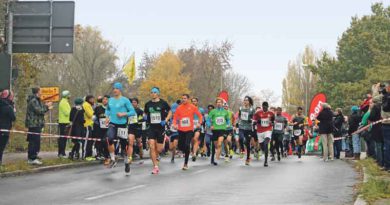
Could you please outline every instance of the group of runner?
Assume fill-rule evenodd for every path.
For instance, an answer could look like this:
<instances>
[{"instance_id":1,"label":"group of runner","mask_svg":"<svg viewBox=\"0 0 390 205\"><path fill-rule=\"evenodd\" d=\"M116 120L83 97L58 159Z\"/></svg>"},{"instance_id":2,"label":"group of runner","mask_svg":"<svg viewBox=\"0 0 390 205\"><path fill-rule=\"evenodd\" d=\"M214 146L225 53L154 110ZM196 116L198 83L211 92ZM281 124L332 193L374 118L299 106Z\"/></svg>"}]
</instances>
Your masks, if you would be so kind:
<instances>
[{"instance_id":1,"label":"group of runner","mask_svg":"<svg viewBox=\"0 0 390 205\"><path fill-rule=\"evenodd\" d=\"M263 102L261 107L254 108L252 97L246 96L241 107L236 114L231 111L227 103L221 98L217 98L214 105L209 105L207 111L198 106L199 102L198 98L192 98L187 94L183 94L179 100L170 106L166 101L160 98L160 91L159 87L153 87L150 92L151 98L145 105L143 110L139 108L139 102L137 98L129 99L122 95L122 86L119 82L113 85L113 97L104 96L103 105L99 107L104 109L95 119L98 124L98 129L105 140L107 147L105 157L110 163L105 163L110 169L117 165L115 154L115 142L124 145L125 153L124 160L126 173L130 173L130 165L133 160L133 148L136 142L141 157L142 157L143 143L142 136L146 136L148 140L148 147L153 165L152 174L160 173L159 167L160 155L165 148L165 142L169 138L169 149L172 155L171 162L175 163L175 157L180 150L184 157L184 163L182 169L187 171L190 155L194 163L199 155L204 156L210 156L212 165L217 166L222 155L226 162L230 161L237 150L242 158L246 152L245 165L250 165L251 159L251 153L259 160L261 150L264 154L264 166L268 167L269 152L271 152L271 160L275 160L275 153L279 162L282 156L286 157L290 142L297 146L297 156L301 159L303 131L305 124L305 119L300 108L290 123L282 114L282 108L270 108L268 102Z\"/></svg>"}]
</instances>

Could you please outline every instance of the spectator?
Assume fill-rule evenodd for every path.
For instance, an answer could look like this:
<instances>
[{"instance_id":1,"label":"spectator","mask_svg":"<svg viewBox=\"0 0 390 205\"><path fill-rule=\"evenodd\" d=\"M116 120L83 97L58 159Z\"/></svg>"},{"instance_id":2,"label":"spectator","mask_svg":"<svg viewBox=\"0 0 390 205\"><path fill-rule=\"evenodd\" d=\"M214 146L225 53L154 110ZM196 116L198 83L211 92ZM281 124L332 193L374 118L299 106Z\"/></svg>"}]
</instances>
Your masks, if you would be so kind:
<instances>
[{"instance_id":1,"label":"spectator","mask_svg":"<svg viewBox=\"0 0 390 205\"><path fill-rule=\"evenodd\" d=\"M373 125L370 129L371 135L374 145L374 152L375 158L379 166L383 167L384 166L383 161L383 136L381 127L382 125L381 123ZM378 101L374 103L374 100L370 100L370 109L371 111L368 119L370 123L371 122L375 122L381 119L381 105Z\"/></svg>"},{"instance_id":2,"label":"spectator","mask_svg":"<svg viewBox=\"0 0 390 205\"><path fill-rule=\"evenodd\" d=\"M342 134L342 129L344 122L344 118L341 107L336 109L336 110L334 122L334 139L335 137L334 146L334 156L336 159L340 159L340 154L342 146L342 138L341 140Z\"/></svg>"},{"instance_id":3,"label":"spectator","mask_svg":"<svg viewBox=\"0 0 390 205\"><path fill-rule=\"evenodd\" d=\"M5 90L0 93L0 129L4 129L9 130L12 128L12 123L16 120L14 104L13 102L14 96L13 92L8 90ZM0 166L2 166L2 161L3 153L5 149L9 139L9 132L0 132Z\"/></svg>"},{"instance_id":4,"label":"spectator","mask_svg":"<svg viewBox=\"0 0 390 205\"><path fill-rule=\"evenodd\" d=\"M71 107L69 103L70 93L70 92L66 90L62 92L62 98L59 104L59 133L61 136L68 135L67 128L68 130L70 122L69 118ZM63 137L59 137L61 138L58 138L58 157L61 158L67 157L65 152L66 148L67 138Z\"/></svg>"},{"instance_id":5,"label":"spectator","mask_svg":"<svg viewBox=\"0 0 390 205\"><path fill-rule=\"evenodd\" d=\"M83 102L83 98L76 98L74 102L75 106L71 109L70 115L70 119L71 125L70 130L71 136L80 137L86 136L85 135L85 130L84 125L85 121L84 116L84 111L82 106ZM74 144L71 151L68 156L71 160L80 158L80 145L83 142L79 139L72 139L73 144Z\"/></svg>"},{"instance_id":6,"label":"spectator","mask_svg":"<svg viewBox=\"0 0 390 205\"><path fill-rule=\"evenodd\" d=\"M32 88L32 95L28 96L27 105L25 125L28 129L29 134L27 135L28 147L28 163L34 165L40 165L43 163L38 160L38 154L40 150L40 143L42 128L44 127L45 121L44 117L45 113L53 108L52 104L53 103L49 102L44 105L40 98L41 96L41 88Z\"/></svg>"},{"instance_id":7,"label":"spectator","mask_svg":"<svg viewBox=\"0 0 390 205\"><path fill-rule=\"evenodd\" d=\"M358 128L361 121L361 117L359 114L359 109L357 106L353 106L351 109L352 113L350 117L349 118L349 127L348 134L351 135L352 135L353 151L355 161L360 159L361 148L360 135L358 134L353 134Z\"/></svg>"},{"instance_id":8,"label":"spectator","mask_svg":"<svg viewBox=\"0 0 390 205\"><path fill-rule=\"evenodd\" d=\"M91 138L92 136L92 132L94 121L93 123L94 112L93 108L95 99L92 95L89 95L85 97L85 101L82 106L85 112L84 113L85 122L84 124L85 130L85 134L86 138ZM86 147L83 150L83 157L84 159L84 156L87 161L92 161L96 160L93 156L92 158L93 152L93 146L95 141L89 140L85 140L82 148Z\"/></svg>"},{"instance_id":9,"label":"spectator","mask_svg":"<svg viewBox=\"0 0 390 205\"><path fill-rule=\"evenodd\" d=\"M319 133L321 137L323 146L323 159L325 162L329 160L333 160L334 158L334 147L333 128L333 111L332 113L331 108L327 103L323 103L322 105L323 109L319 114L317 118L319 122Z\"/></svg>"},{"instance_id":10,"label":"spectator","mask_svg":"<svg viewBox=\"0 0 390 205\"><path fill-rule=\"evenodd\" d=\"M378 84L373 87L373 91L374 101L378 102L382 102L382 110L381 115L382 119L389 119L390 117L389 103L390 99L390 81L389 81L385 83L385 87L380 94L380 84ZM383 159L385 171L386 170L390 171L390 122L389 120L382 122L382 128L384 152L384 161Z\"/></svg>"}]
</instances>

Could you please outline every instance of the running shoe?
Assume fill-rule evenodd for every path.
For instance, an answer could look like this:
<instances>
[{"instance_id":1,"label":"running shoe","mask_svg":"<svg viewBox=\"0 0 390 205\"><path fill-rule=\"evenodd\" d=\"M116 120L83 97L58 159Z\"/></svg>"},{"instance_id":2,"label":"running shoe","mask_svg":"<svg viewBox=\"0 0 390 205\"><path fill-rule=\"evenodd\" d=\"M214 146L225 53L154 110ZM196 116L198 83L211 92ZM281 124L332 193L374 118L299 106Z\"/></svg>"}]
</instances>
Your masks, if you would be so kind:
<instances>
[{"instance_id":1,"label":"running shoe","mask_svg":"<svg viewBox=\"0 0 390 205\"><path fill-rule=\"evenodd\" d=\"M130 165L131 164L127 163L125 165L125 173L128 174L130 173Z\"/></svg>"},{"instance_id":2,"label":"running shoe","mask_svg":"<svg viewBox=\"0 0 390 205\"><path fill-rule=\"evenodd\" d=\"M277 158L278 158L278 161L281 161L281 158L279 154Z\"/></svg>"},{"instance_id":3,"label":"running shoe","mask_svg":"<svg viewBox=\"0 0 390 205\"><path fill-rule=\"evenodd\" d=\"M230 162L230 160L229 156L226 156L225 158L225 162Z\"/></svg>"},{"instance_id":4,"label":"running shoe","mask_svg":"<svg viewBox=\"0 0 390 205\"><path fill-rule=\"evenodd\" d=\"M215 162L211 162L212 165L217 166L218 164L218 163L214 161Z\"/></svg>"},{"instance_id":5,"label":"running shoe","mask_svg":"<svg viewBox=\"0 0 390 205\"><path fill-rule=\"evenodd\" d=\"M96 161L96 158L92 157L86 157L85 160L88 161Z\"/></svg>"},{"instance_id":6,"label":"running shoe","mask_svg":"<svg viewBox=\"0 0 390 205\"><path fill-rule=\"evenodd\" d=\"M28 164L33 165L42 165L43 163L39 160L37 159L33 160L29 159L31 160L28 160Z\"/></svg>"},{"instance_id":7,"label":"running shoe","mask_svg":"<svg viewBox=\"0 0 390 205\"><path fill-rule=\"evenodd\" d=\"M249 166L250 164L250 159L247 159L245 163L246 166Z\"/></svg>"},{"instance_id":8,"label":"running shoe","mask_svg":"<svg viewBox=\"0 0 390 205\"><path fill-rule=\"evenodd\" d=\"M110 158L109 160L108 158L104 160L104 165L107 166L110 164Z\"/></svg>"},{"instance_id":9,"label":"running shoe","mask_svg":"<svg viewBox=\"0 0 390 205\"><path fill-rule=\"evenodd\" d=\"M244 156L244 152L241 152L240 155L241 160Z\"/></svg>"},{"instance_id":10,"label":"running shoe","mask_svg":"<svg viewBox=\"0 0 390 205\"><path fill-rule=\"evenodd\" d=\"M155 166L152 171L152 174L156 174L155 175L159 174L159 167L157 166Z\"/></svg>"},{"instance_id":11,"label":"running shoe","mask_svg":"<svg viewBox=\"0 0 390 205\"><path fill-rule=\"evenodd\" d=\"M266 161L264 164L264 167L268 167L268 163Z\"/></svg>"},{"instance_id":12,"label":"running shoe","mask_svg":"<svg viewBox=\"0 0 390 205\"><path fill-rule=\"evenodd\" d=\"M196 156L194 156L196 155L192 156L192 161L195 162L196 160Z\"/></svg>"},{"instance_id":13,"label":"running shoe","mask_svg":"<svg viewBox=\"0 0 390 205\"><path fill-rule=\"evenodd\" d=\"M182 169L184 171L188 170L188 168L189 170L188 165L184 165Z\"/></svg>"},{"instance_id":14,"label":"running shoe","mask_svg":"<svg viewBox=\"0 0 390 205\"><path fill-rule=\"evenodd\" d=\"M271 159L271 161L275 161L275 156L272 156Z\"/></svg>"},{"instance_id":15,"label":"running shoe","mask_svg":"<svg viewBox=\"0 0 390 205\"><path fill-rule=\"evenodd\" d=\"M109 168L113 168L116 167L117 163L116 160L111 160L109 166Z\"/></svg>"}]
</instances>

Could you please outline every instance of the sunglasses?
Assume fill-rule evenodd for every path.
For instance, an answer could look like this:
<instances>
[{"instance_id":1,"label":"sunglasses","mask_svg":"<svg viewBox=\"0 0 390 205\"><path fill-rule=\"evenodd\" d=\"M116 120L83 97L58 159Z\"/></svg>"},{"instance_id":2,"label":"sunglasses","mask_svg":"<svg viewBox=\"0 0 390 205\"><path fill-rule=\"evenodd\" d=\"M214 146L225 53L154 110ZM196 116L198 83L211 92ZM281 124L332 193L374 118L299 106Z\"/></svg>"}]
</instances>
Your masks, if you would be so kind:
<instances>
[{"instance_id":1,"label":"sunglasses","mask_svg":"<svg viewBox=\"0 0 390 205\"><path fill-rule=\"evenodd\" d=\"M151 92L151 94L158 94L158 92Z\"/></svg>"}]
</instances>

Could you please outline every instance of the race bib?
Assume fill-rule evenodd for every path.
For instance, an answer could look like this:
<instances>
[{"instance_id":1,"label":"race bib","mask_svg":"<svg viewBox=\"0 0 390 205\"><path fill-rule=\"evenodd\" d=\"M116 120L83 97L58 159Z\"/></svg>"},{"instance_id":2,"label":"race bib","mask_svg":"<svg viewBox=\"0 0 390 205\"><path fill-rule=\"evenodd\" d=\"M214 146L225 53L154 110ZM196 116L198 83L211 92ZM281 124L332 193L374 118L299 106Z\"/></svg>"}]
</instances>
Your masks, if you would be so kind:
<instances>
[{"instance_id":1,"label":"race bib","mask_svg":"<svg viewBox=\"0 0 390 205\"><path fill-rule=\"evenodd\" d=\"M194 128L196 128L198 124L199 121L197 120L193 120L194 126Z\"/></svg>"},{"instance_id":2,"label":"race bib","mask_svg":"<svg viewBox=\"0 0 390 205\"><path fill-rule=\"evenodd\" d=\"M269 118L264 118L262 119L261 120L261 127L269 127L270 123L270 122Z\"/></svg>"},{"instance_id":3,"label":"race bib","mask_svg":"<svg viewBox=\"0 0 390 205\"><path fill-rule=\"evenodd\" d=\"M132 116L131 116L128 118L129 124L134 124L138 123L138 116L136 115Z\"/></svg>"},{"instance_id":4,"label":"race bib","mask_svg":"<svg viewBox=\"0 0 390 205\"><path fill-rule=\"evenodd\" d=\"M128 139L128 129L126 128L118 128L117 131L117 136L122 139Z\"/></svg>"},{"instance_id":5,"label":"race bib","mask_svg":"<svg viewBox=\"0 0 390 205\"><path fill-rule=\"evenodd\" d=\"M249 113L247 112L241 112L241 120L248 121L249 119Z\"/></svg>"},{"instance_id":6,"label":"race bib","mask_svg":"<svg viewBox=\"0 0 390 205\"><path fill-rule=\"evenodd\" d=\"M225 118L223 117L217 117L216 120L216 124L219 125L224 125L225 123Z\"/></svg>"},{"instance_id":7,"label":"race bib","mask_svg":"<svg viewBox=\"0 0 390 205\"><path fill-rule=\"evenodd\" d=\"M294 130L293 134L294 132L294 136L300 136L301 134L301 130Z\"/></svg>"},{"instance_id":8,"label":"race bib","mask_svg":"<svg viewBox=\"0 0 390 205\"><path fill-rule=\"evenodd\" d=\"M150 113L151 120L151 124L159 124L161 121L161 113Z\"/></svg>"},{"instance_id":9,"label":"race bib","mask_svg":"<svg viewBox=\"0 0 390 205\"><path fill-rule=\"evenodd\" d=\"M189 127L190 125L190 119L188 118L182 118L180 122L181 127Z\"/></svg>"},{"instance_id":10,"label":"race bib","mask_svg":"<svg viewBox=\"0 0 390 205\"><path fill-rule=\"evenodd\" d=\"M99 120L100 128L103 129L107 129L108 127L105 122L106 122L106 119L104 118L100 118Z\"/></svg>"},{"instance_id":11,"label":"race bib","mask_svg":"<svg viewBox=\"0 0 390 205\"><path fill-rule=\"evenodd\" d=\"M278 131L282 131L283 129L283 123L275 123L274 129Z\"/></svg>"}]
</instances>

